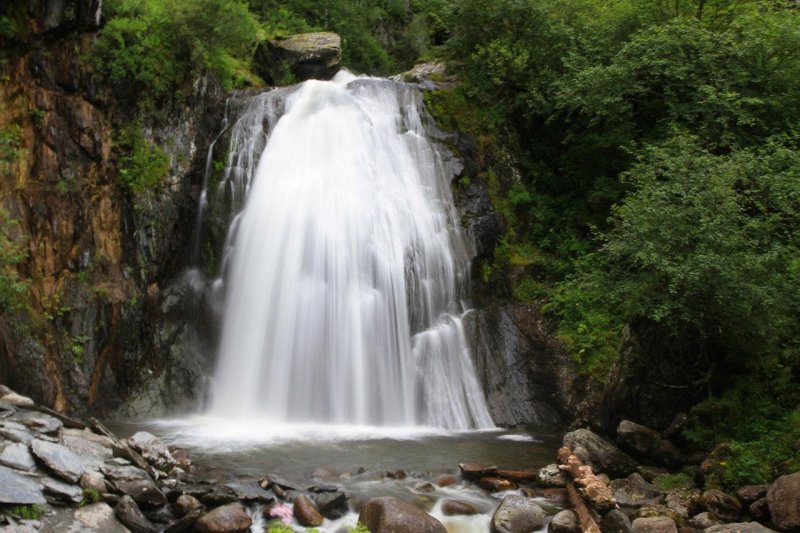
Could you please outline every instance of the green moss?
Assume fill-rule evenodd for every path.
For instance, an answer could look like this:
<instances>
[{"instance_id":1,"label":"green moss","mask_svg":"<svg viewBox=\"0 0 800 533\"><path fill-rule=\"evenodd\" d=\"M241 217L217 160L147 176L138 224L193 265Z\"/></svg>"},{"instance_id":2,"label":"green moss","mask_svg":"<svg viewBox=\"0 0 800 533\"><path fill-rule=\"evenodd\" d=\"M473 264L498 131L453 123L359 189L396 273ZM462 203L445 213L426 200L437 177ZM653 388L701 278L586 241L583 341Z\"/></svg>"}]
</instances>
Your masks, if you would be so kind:
<instances>
[{"instance_id":1,"label":"green moss","mask_svg":"<svg viewBox=\"0 0 800 533\"><path fill-rule=\"evenodd\" d=\"M10 506L3 508L3 513L10 516L13 516L19 519L26 520L38 520L42 518L46 509L39 505L34 504L32 505L24 505Z\"/></svg>"}]
</instances>

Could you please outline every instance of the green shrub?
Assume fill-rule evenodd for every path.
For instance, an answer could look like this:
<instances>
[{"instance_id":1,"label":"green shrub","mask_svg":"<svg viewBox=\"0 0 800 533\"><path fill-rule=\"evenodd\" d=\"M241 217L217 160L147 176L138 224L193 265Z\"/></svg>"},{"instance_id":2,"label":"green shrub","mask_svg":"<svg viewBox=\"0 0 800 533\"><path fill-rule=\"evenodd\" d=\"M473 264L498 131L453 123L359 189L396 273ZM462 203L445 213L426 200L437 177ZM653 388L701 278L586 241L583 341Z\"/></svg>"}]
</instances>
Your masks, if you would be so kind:
<instances>
[{"instance_id":1,"label":"green shrub","mask_svg":"<svg viewBox=\"0 0 800 533\"><path fill-rule=\"evenodd\" d=\"M132 191L141 194L152 190L157 186L167 177L169 169L169 159L165 152L144 138L141 123L134 123L120 131L117 146L120 152L118 171L118 178L120 183Z\"/></svg>"}]
</instances>

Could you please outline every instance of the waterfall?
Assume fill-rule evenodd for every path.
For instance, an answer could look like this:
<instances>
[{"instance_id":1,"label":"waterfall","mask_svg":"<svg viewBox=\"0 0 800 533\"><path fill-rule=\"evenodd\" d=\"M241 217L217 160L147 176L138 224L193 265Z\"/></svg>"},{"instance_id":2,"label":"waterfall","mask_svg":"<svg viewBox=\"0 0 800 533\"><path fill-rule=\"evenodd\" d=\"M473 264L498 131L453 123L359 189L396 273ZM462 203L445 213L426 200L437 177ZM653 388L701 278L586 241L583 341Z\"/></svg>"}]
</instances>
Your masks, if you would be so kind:
<instances>
[{"instance_id":1,"label":"waterfall","mask_svg":"<svg viewBox=\"0 0 800 533\"><path fill-rule=\"evenodd\" d=\"M220 285L224 298L222 333L209 414L229 418L264 418L276 423L319 423L401 427L426 426L455 430L493 427L466 343L461 320L469 287L469 253L452 200L449 183L454 175L440 147L426 137L426 116L420 92L412 86L340 72L332 82L311 80L300 85L249 97L231 127L228 166L218 192L240 211L232 223L226 243Z\"/></svg>"}]
</instances>

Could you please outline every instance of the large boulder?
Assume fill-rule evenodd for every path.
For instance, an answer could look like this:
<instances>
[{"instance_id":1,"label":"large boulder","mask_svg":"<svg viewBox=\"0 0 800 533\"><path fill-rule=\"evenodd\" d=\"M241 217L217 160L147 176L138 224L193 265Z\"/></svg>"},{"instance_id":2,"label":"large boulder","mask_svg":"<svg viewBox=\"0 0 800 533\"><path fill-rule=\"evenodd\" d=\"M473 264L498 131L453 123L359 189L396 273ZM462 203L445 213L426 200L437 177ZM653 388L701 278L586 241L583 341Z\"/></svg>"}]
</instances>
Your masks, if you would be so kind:
<instances>
[{"instance_id":1,"label":"large boulder","mask_svg":"<svg viewBox=\"0 0 800 533\"><path fill-rule=\"evenodd\" d=\"M601 521L601 528L604 533L632 533L632 525L630 520L626 514L619 510L614 509L604 515Z\"/></svg>"},{"instance_id":2,"label":"large boulder","mask_svg":"<svg viewBox=\"0 0 800 533\"><path fill-rule=\"evenodd\" d=\"M145 517L134 500L128 494L121 497L114 510L117 518L134 533L157 533L158 529Z\"/></svg>"},{"instance_id":3,"label":"large boulder","mask_svg":"<svg viewBox=\"0 0 800 533\"><path fill-rule=\"evenodd\" d=\"M339 68L342 55L341 38L338 34L330 32L314 32L294 35L284 39L274 39L260 43L256 51L254 59L254 69L267 82L273 84L281 84L288 81L314 79L329 80L335 75Z\"/></svg>"},{"instance_id":4,"label":"large boulder","mask_svg":"<svg viewBox=\"0 0 800 533\"><path fill-rule=\"evenodd\" d=\"M358 522L363 524L373 533L445 533L446 529L440 522L420 509L395 497L378 497L370 500L363 506L359 515Z\"/></svg>"},{"instance_id":5,"label":"large boulder","mask_svg":"<svg viewBox=\"0 0 800 533\"><path fill-rule=\"evenodd\" d=\"M116 517L112 508L108 504L100 502L82 507L74 511L74 516L77 522L90 531L94 531L106 533L129 533L129 530L122 525ZM83 531L86 529L77 529Z\"/></svg>"},{"instance_id":6,"label":"large boulder","mask_svg":"<svg viewBox=\"0 0 800 533\"><path fill-rule=\"evenodd\" d=\"M545 522L545 512L540 506L530 499L521 496L509 495L503 499L501 503L495 511L491 519L490 528L491 533L527 533L535 531L542 528Z\"/></svg>"},{"instance_id":7,"label":"large boulder","mask_svg":"<svg viewBox=\"0 0 800 533\"><path fill-rule=\"evenodd\" d=\"M771 518L774 524L780 529L785 531L800 530L800 472L792 474L781 476L770 486L766 496Z\"/></svg>"},{"instance_id":8,"label":"large boulder","mask_svg":"<svg viewBox=\"0 0 800 533\"><path fill-rule=\"evenodd\" d=\"M627 420L622 420L617 428L617 438L620 443L638 454L645 456L650 452L653 447L661 438L658 432L640 424Z\"/></svg>"},{"instance_id":9,"label":"large boulder","mask_svg":"<svg viewBox=\"0 0 800 533\"><path fill-rule=\"evenodd\" d=\"M573 453L591 466L598 472L602 472L614 477L624 477L636 472L638 464L635 460L623 452L613 444L587 429L579 429L565 435L563 439L563 445L571 449Z\"/></svg>"},{"instance_id":10,"label":"large boulder","mask_svg":"<svg viewBox=\"0 0 800 533\"><path fill-rule=\"evenodd\" d=\"M614 493L614 497L619 505L627 507L638 508L644 505L653 505L662 503L665 498L665 493L655 485L647 482L640 474L635 473L624 479L618 479L614 480L609 484Z\"/></svg>"},{"instance_id":11,"label":"large boulder","mask_svg":"<svg viewBox=\"0 0 800 533\"><path fill-rule=\"evenodd\" d=\"M247 513L244 507L240 503L236 502L219 507L201 516L194 524L194 529L200 533L243 533L249 530L252 524L252 519Z\"/></svg>"},{"instance_id":12,"label":"large boulder","mask_svg":"<svg viewBox=\"0 0 800 533\"><path fill-rule=\"evenodd\" d=\"M747 523L735 523L715 525L704 530L704 533L774 533L774 531L756 522L751 522Z\"/></svg>"},{"instance_id":13,"label":"large boulder","mask_svg":"<svg viewBox=\"0 0 800 533\"><path fill-rule=\"evenodd\" d=\"M724 522L735 522L741 514L742 510L741 503L735 498L717 489L710 489L701 495L700 504L706 509Z\"/></svg>"}]
</instances>

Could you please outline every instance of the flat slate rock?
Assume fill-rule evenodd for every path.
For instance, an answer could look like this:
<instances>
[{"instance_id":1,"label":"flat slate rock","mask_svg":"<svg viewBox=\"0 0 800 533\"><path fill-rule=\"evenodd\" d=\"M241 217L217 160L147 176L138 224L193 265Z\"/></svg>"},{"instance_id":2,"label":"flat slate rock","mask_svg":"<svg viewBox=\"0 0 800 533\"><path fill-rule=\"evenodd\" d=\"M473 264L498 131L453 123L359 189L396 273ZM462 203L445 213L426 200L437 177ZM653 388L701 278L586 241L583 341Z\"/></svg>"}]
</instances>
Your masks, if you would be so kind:
<instances>
[{"instance_id":1,"label":"flat slate rock","mask_svg":"<svg viewBox=\"0 0 800 533\"><path fill-rule=\"evenodd\" d=\"M35 438L31 443L31 451L33 455L43 462L47 468L59 477L72 483L76 483L85 470L82 462L74 453L62 445L44 441Z\"/></svg>"},{"instance_id":2,"label":"flat slate rock","mask_svg":"<svg viewBox=\"0 0 800 533\"><path fill-rule=\"evenodd\" d=\"M27 445L17 442L6 444L0 451L0 464L19 470L28 471L34 468L36 464L34 459Z\"/></svg>"},{"instance_id":3,"label":"flat slate rock","mask_svg":"<svg viewBox=\"0 0 800 533\"><path fill-rule=\"evenodd\" d=\"M46 477L41 480L44 491L46 496L50 496L56 500L62 502L78 504L83 501L83 491L81 486L69 484L53 478Z\"/></svg>"},{"instance_id":4,"label":"flat slate rock","mask_svg":"<svg viewBox=\"0 0 800 533\"><path fill-rule=\"evenodd\" d=\"M14 442L22 443L28 445L33 439L33 437L28 430L23 424L17 422L6 420L2 420L0 423L0 436L4 437Z\"/></svg>"},{"instance_id":5,"label":"flat slate rock","mask_svg":"<svg viewBox=\"0 0 800 533\"><path fill-rule=\"evenodd\" d=\"M65 434L62 438L63 445L77 455L87 470L98 470L105 462L113 457L113 453L110 447L105 447L97 443L73 434Z\"/></svg>"},{"instance_id":6,"label":"flat slate rock","mask_svg":"<svg viewBox=\"0 0 800 533\"><path fill-rule=\"evenodd\" d=\"M127 481L145 479L151 479L149 475L146 471L131 465L122 465L106 464L100 467L101 472L107 476L111 481Z\"/></svg>"},{"instance_id":7,"label":"flat slate rock","mask_svg":"<svg viewBox=\"0 0 800 533\"><path fill-rule=\"evenodd\" d=\"M27 411L17 413L10 417L9 420L17 421L29 428L40 433L50 435L57 435L64 425L60 420L52 416L37 412Z\"/></svg>"},{"instance_id":8,"label":"flat slate rock","mask_svg":"<svg viewBox=\"0 0 800 533\"><path fill-rule=\"evenodd\" d=\"M273 493L262 488L256 484L238 483L228 483L225 486L231 489L239 500L247 502L270 503L276 501Z\"/></svg>"},{"instance_id":9,"label":"flat slate rock","mask_svg":"<svg viewBox=\"0 0 800 533\"><path fill-rule=\"evenodd\" d=\"M17 472L4 466L0 466L0 503L15 505L42 504L47 503L38 484L32 479L21 475Z\"/></svg>"}]
</instances>

